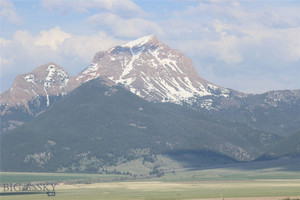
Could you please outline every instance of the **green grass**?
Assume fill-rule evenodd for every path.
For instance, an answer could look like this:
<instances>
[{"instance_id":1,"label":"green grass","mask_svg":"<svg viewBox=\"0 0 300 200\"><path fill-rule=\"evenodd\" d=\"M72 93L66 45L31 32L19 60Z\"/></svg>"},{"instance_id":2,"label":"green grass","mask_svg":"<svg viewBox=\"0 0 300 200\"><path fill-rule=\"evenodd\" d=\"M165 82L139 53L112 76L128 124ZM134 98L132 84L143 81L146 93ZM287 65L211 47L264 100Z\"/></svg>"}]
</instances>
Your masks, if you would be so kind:
<instances>
[{"instance_id":1,"label":"green grass","mask_svg":"<svg viewBox=\"0 0 300 200\"><path fill-rule=\"evenodd\" d=\"M221 168L223 169L212 169L192 171L186 171L178 173L178 172L173 173L165 174L165 176L159 178L155 178L155 180L166 181L170 182L179 181L241 181L258 180L262 179L264 180L287 179L291 180L296 179L300 179L300 174L298 171L294 172L282 171L277 171L277 169L259 170L249 170L247 171L239 169L233 169L231 168L227 169Z\"/></svg>"},{"instance_id":2,"label":"green grass","mask_svg":"<svg viewBox=\"0 0 300 200\"><path fill-rule=\"evenodd\" d=\"M201 182L179 183L151 182L152 181L138 182L101 183L97 184L84 185L81 187L68 189L67 188L58 188L55 199L60 200L74 200L85 199L94 200L98 199L111 200L116 199L120 200L131 199L154 199L158 200L173 199L213 198L217 198L221 196L229 198L230 197L275 197L282 196L283 198L289 196L299 196L300 194L299 188L300 180L294 181L292 183L286 180L281 181L265 181L233 182ZM48 198L46 194L40 195L25 195L20 198L20 196L11 196L7 197L5 196L1 197L1 200L9 199L13 200L16 199L28 199L35 200Z\"/></svg>"},{"instance_id":3,"label":"green grass","mask_svg":"<svg viewBox=\"0 0 300 200\"><path fill-rule=\"evenodd\" d=\"M130 177L126 175L95 174L87 174L65 173L32 173L12 172L0 172L0 184L7 183L15 183L36 182L100 182L115 181L126 180Z\"/></svg>"},{"instance_id":4,"label":"green grass","mask_svg":"<svg viewBox=\"0 0 300 200\"><path fill-rule=\"evenodd\" d=\"M220 198L221 195L226 198L233 197L272 197L283 200L289 197L292 200L299 198L300 194L300 175L299 171L289 171L273 166L267 169L261 169L265 163L255 163L256 169L248 169L250 165L239 167L186 171L172 173L166 173L164 177L139 180L123 181L128 177L113 175L86 174L46 173L0 173L1 177L1 183L8 182L50 181L55 181L68 183L72 182L83 183L92 183L90 184L78 184L68 185L70 184L58 185L56 188L56 200L76 200L83 199L96 200L100 199L107 200L143 199L150 200L162 200L206 198ZM46 194L35 194L37 195L1 196L1 200L35 200L50 199ZM290 164L295 166L295 163Z\"/></svg>"}]
</instances>

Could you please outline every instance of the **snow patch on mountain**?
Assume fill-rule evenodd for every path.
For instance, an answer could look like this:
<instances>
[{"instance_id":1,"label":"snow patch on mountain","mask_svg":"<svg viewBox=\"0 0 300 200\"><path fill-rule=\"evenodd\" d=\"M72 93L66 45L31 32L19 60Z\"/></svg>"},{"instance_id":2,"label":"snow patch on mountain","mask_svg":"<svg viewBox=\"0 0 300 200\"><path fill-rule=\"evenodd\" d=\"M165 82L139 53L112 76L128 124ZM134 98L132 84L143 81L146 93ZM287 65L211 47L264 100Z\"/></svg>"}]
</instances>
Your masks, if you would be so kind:
<instances>
[{"instance_id":1,"label":"snow patch on mountain","mask_svg":"<svg viewBox=\"0 0 300 200\"><path fill-rule=\"evenodd\" d=\"M49 107L50 103L49 96L45 87L44 86L44 91L46 95L47 103L47 107Z\"/></svg>"},{"instance_id":2,"label":"snow patch on mountain","mask_svg":"<svg viewBox=\"0 0 300 200\"><path fill-rule=\"evenodd\" d=\"M99 67L97 63L91 63L90 67L89 67L85 70L84 70L83 74L89 74L95 72L99 69Z\"/></svg>"},{"instance_id":3,"label":"snow patch on mountain","mask_svg":"<svg viewBox=\"0 0 300 200\"><path fill-rule=\"evenodd\" d=\"M65 88L68 84L70 78L68 74L62 69L57 69L57 73L60 77L60 86L59 84L60 89Z\"/></svg>"},{"instance_id":4,"label":"snow patch on mountain","mask_svg":"<svg viewBox=\"0 0 300 200\"><path fill-rule=\"evenodd\" d=\"M88 81L99 77L100 75L100 74L96 72L98 71L99 67L98 63L91 63L89 67L88 67L84 70L83 71L81 74L82 75L77 76L76 81L80 81L81 79L85 78L84 82L88 82Z\"/></svg>"},{"instance_id":5,"label":"snow patch on mountain","mask_svg":"<svg viewBox=\"0 0 300 200\"><path fill-rule=\"evenodd\" d=\"M130 73L134 67L133 65L135 61L139 58L140 52L138 53L134 53L131 47L130 50L132 54L131 60L127 63L125 65L122 73L119 80L116 82L121 82L123 78L124 77Z\"/></svg>"},{"instance_id":6,"label":"snow patch on mountain","mask_svg":"<svg viewBox=\"0 0 300 200\"><path fill-rule=\"evenodd\" d=\"M148 35L150 36L145 36L133 41L127 43L123 45L120 46L122 47L127 47L132 48L136 46L141 46L147 43L155 37L154 35Z\"/></svg>"},{"instance_id":7,"label":"snow patch on mountain","mask_svg":"<svg viewBox=\"0 0 300 200\"><path fill-rule=\"evenodd\" d=\"M173 57L170 56L162 58L159 57L160 52L161 48L158 48L153 51L150 51L153 56L158 62L159 63L164 66L167 67L171 68L174 71L178 71L179 73L183 73L177 65L177 61L173 59L174 60L170 59Z\"/></svg>"},{"instance_id":8,"label":"snow patch on mountain","mask_svg":"<svg viewBox=\"0 0 300 200\"><path fill-rule=\"evenodd\" d=\"M54 65L49 65L46 71L48 71L48 75L46 76L44 84L44 88L48 88L50 87L52 82L53 82L53 76L55 73L56 69Z\"/></svg>"},{"instance_id":9,"label":"snow patch on mountain","mask_svg":"<svg viewBox=\"0 0 300 200\"><path fill-rule=\"evenodd\" d=\"M34 77L34 75L32 74L30 74L28 75L24 77L23 77L25 81L29 82L30 83L36 84Z\"/></svg>"}]
</instances>

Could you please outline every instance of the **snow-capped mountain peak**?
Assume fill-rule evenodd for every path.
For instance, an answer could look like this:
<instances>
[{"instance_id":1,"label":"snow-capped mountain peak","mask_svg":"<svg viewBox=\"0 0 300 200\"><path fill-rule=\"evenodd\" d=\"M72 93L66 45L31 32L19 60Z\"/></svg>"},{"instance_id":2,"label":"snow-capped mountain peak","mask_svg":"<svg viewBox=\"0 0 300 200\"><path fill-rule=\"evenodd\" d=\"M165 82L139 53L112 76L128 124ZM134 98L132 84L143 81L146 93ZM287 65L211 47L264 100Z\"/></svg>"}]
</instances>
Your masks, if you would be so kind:
<instances>
[{"instance_id":1,"label":"snow-capped mountain peak","mask_svg":"<svg viewBox=\"0 0 300 200\"><path fill-rule=\"evenodd\" d=\"M133 41L128 42L128 43L121 45L121 47L126 47L131 48L141 46L150 42L153 40L157 40L157 38L153 35L148 35L150 36L145 36Z\"/></svg>"},{"instance_id":2,"label":"snow-capped mountain peak","mask_svg":"<svg viewBox=\"0 0 300 200\"><path fill-rule=\"evenodd\" d=\"M113 48L108 51L100 52L96 53L92 64L82 72L77 75L76 80L82 82L86 82L100 76L105 76L117 83L123 84L132 92L145 99L155 101L180 103L184 102L191 103L198 97L213 95L228 95L229 90L219 87L200 78L190 59L178 50L174 50L158 40L154 35L149 36L145 36L131 42Z\"/></svg>"},{"instance_id":3,"label":"snow-capped mountain peak","mask_svg":"<svg viewBox=\"0 0 300 200\"><path fill-rule=\"evenodd\" d=\"M46 97L46 104L47 108L51 103L49 97L51 96L55 96L63 94L66 92L66 88L69 82L70 77L68 73L60 66L53 63L49 63L41 66L37 68L33 71L29 73L23 74L17 76L13 85L10 89L1 95L1 105L6 104L8 107L16 105L22 105L30 111L28 104L28 102L34 99L38 99L41 95L42 96Z\"/></svg>"}]
</instances>

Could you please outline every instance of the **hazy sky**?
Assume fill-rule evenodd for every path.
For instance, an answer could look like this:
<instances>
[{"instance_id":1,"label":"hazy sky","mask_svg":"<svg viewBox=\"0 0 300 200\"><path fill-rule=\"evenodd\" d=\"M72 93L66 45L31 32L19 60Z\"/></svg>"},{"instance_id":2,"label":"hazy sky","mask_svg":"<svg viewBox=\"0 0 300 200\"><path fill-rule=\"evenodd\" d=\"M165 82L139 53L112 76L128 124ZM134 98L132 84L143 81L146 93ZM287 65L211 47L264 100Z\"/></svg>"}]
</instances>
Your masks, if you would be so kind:
<instances>
[{"instance_id":1,"label":"hazy sky","mask_svg":"<svg viewBox=\"0 0 300 200\"><path fill-rule=\"evenodd\" d=\"M95 53L140 37L146 35L155 35L163 42L173 48L178 49L193 60L194 65L201 77L221 86L244 92L262 93L269 90L286 89L300 89L300 1L276 0L255 0L241 1L207 0L196 1L190 0L152 0L131 1L127 0L1 0L1 30L0 41L1 53L0 57L1 71L1 93L11 86L17 74L31 72L34 68L49 62L54 62L64 67L71 75L75 75L90 63Z\"/></svg>"}]
</instances>

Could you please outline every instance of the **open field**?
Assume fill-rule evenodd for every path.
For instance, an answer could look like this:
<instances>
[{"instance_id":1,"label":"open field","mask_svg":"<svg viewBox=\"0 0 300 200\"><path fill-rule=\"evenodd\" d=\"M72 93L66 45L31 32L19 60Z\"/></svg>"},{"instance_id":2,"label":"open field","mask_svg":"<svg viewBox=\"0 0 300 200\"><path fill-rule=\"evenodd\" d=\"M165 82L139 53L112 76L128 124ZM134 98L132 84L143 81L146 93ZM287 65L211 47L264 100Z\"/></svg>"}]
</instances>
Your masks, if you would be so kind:
<instances>
[{"instance_id":1,"label":"open field","mask_svg":"<svg viewBox=\"0 0 300 200\"><path fill-rule=\"evenodd\" d=\"M56 196L51 198L59 200L76 200L83 199L96 200L100 199L109 200L118 199L122 200L129 199L165 200L170 199L208 199L212 200L216 199L247 200L282 200L291 197L291 199L300 199L300 180L299 163L293 161L289 166L281 167L268 163L266 164L271 168L267 168L258 165L263 165L266 163L254 163L253 166L249 165L232 166L225 168L194 170L177 171L168 173L163 176L158 178L144 179L140 178L124 181L125 177L114 175L84 174L74 174L20 173L1 173L1 183L22 181L52 181L60 183L56 187ZM50 199L46 194L33 194L35 195L1 196L1 200L24 200L33 200ZM71 184L74 180L77 184ZM89 184L81 184L83 183L91 183Z\"/></svg>"},{"instance_id":2,"label":"open field","mask_svg":"<svg viewBox=\"0 0 300 200\"><path fill-rule=\"evenodd\" d=\"M125 175L103 174L87 174L65 173L37 173L15 172L0 172L0 184L7 183L16 183L37 182L87 182L85 181L91 182L110 181L115 181L128 180L129 176Z\"/></svg>"},{"instance_id":3,"label":"open field","mask_svg":"<svg viewBox=\"0 0 300 200\"><path fill-rule=\"evenodd\" d=\"M291 196L295 198L300 196L300 180L259 180L257 181L245 181L223 182L214 181L204 182L170 182L170 183L154 181L132 182L122 182L100 183L87 184L65 185L58 185L56 188L57 193L56 194L55 199L60 200L72 200L87 199L91 200L102 199L118 199L122 200L129 199L155 199L159 200L172 199L191 199L216 198L220 199L222 196L226 199L232 198L249 197L256 197L253 199L268 199L264 197L273 197L270 199L283 199ZM49 197L45 194L36 194L34 195L2 196L1 200L11 199L12 200L16 199L33 200L48 199Z\"/></svg>"}]
</instances>

